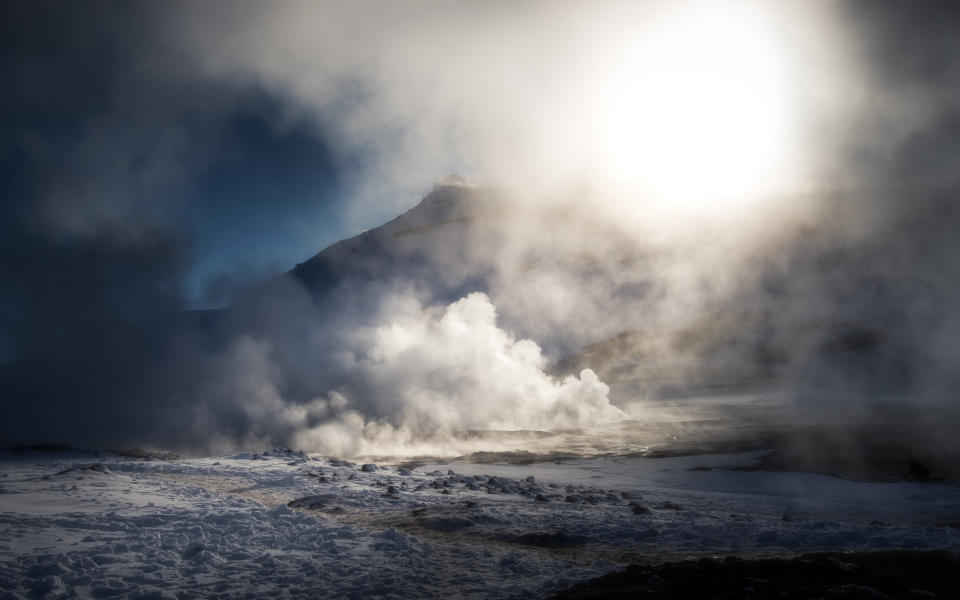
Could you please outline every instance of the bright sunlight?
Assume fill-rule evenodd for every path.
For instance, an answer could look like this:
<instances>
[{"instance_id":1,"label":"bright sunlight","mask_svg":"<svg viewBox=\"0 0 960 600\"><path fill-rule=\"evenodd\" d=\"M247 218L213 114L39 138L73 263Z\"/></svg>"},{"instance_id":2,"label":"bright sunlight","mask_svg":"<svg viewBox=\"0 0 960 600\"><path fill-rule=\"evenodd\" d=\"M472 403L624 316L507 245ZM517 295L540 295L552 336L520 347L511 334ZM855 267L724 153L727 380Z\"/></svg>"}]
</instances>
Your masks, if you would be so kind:
<instances>
[{"instance_id":1,"label":"bright sunlight","mask_svg":"<svg viewBox=\"0 0 960 600\"><path fill-rule=\"evenodd\" d=\"M600 117L604 167L615 186L642 191L662 207L668 205L670 213L721 212L784 185L794 146L789 65L770 11L762 4L749 2L719 3L692 2L670 8L667 13L649 21L657 25L637 37L611 71Z\"/></svg>"}]
</instances>

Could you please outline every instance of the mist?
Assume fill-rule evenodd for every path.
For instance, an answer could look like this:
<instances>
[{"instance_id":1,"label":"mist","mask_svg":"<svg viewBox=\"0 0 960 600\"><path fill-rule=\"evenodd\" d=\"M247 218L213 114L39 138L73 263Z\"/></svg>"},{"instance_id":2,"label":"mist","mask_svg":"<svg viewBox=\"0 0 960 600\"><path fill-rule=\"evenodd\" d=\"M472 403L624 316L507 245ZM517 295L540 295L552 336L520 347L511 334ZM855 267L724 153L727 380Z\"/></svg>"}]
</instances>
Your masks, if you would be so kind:
<instances>
[{"instance_id":1,"label":"mist","mask_svg":"<svg viewBox=\"0 0 960 600\"><path fill-rule=\"evenodd\" d=\"M939 9L911 12L893 3L731 3L707 10L704 3L600 2L587 7L552 3L290 3L171 3L126 7L96 5L104 23L56 26L100 42L93 56L115 59L92 97L95 116L78 118L77 134L47 134L41 125L20 125L10 169L18 174L4 186L5 264L12 283L2 303L6 439L16 443L52 439L78 445L153 446L200 454L279 445L338 455L459 454L491 447L464 432L586 429L643 417L634 408L666 398L777 386L797 413L827 423L840 413L872 425L878 405L952 408L958 336L957 123L956 19ZM217 160L236 114L259 109L270 98L266 119L276 132L297 131L323 148L317 169L337 172L317 198L338 194L342 241L300 264L231 264L206 280L202 295L223 311L177 313L191 305L184 287L203 234L182 227L201 208L193 181ZM9 114L63 84L32 81ZM37 50L35 60L65 72L77 67L60 48L51 63ZM926 418L903 424L910 442L931 431ZM721 53L730 65L709 57L739 35L747 41ZM732 67L742 56L758 54L770 60ZM22 17L42 24L55 10Z\"/></svg>"},{"instance_id":2,"label":"mist","mask_svg":"<svg viewBox=\"0 0 960 600\"><path fill-rule=\"evenodd\" d=\"M351 216L365 228L379 223L408 207L443 173L455 171L499 187L523 191L526 204L570 195L572 189L593 189L614 212L658 213L658 203L677 206L678 195L714 197L719 187L723 196L791 191L832 159L823 155L823 138L856 113L869 90L856 67L855 47L844 34L838 8L807 3L707 3L690 1L669 8L657 2L600 2L586 8L538 2L520 4L412 3L401 6L295 2L266 7L254 3L186 5L159 15L173 44L192 57L203 74L214 79L259 83L292 99L292 114L310 114L342 154L362 148L364 165L351 190ZM750 124L759 120L758 130L776 129L784 138L773 142L765 132L755 146L736 145L738 136L752 139ZM771 55L769 61L736 66L737 61L759 54ZM682 103L685 113L681 118L667 113L669 103ZM712 185L691 187L693 181L712 181ZM728 62L710 63L719 52ZM689 178L688 167L701 173Z\"/></svg>"}]
</instances>

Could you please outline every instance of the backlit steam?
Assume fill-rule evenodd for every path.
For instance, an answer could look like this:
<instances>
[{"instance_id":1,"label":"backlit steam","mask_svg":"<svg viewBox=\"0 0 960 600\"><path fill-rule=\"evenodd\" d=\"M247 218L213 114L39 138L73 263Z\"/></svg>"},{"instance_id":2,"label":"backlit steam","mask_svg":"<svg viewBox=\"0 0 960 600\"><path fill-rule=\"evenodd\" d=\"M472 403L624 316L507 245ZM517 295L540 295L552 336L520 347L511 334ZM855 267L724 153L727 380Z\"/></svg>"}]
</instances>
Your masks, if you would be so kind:
<instances>
[{"instance_id":1,"label":"backlit steam","mask_svg":"<svg viewBox=\"0 0 960 600\"><path fill-rule=\"evenodd\" d=\"M292 97L303 111L318 117L325 134L337 136L341 153L363 149L365 169L356 182L353 209L368 220L371 211L386 218L444 171L466 172L496 185L526 191L529 202L567 193L572 187L598 189L612 209L668 218L693 212L722 212L765 193L791 191L804 183L814 165L800 132L841 105L822 96L849 68L829 7L814 3L686 0L670 3L605 1L582 5L558 3L341 4L292 1L269 4L230 4L232 19L222 22L219 9L189 3L170 28L213 77L259 81Z\"/></svg>"},{"instance_id":2,"label":"backlit steam","mask_svg":"<svg viewBox=\"0 0 960 600\"><path fill-rule=\"evenodd\" d=\"M516 340L513 335L497 327L495 309L485 294L475 293L457 301L440 311L413 310L403 315L393 315L393 321L357 332L352 340L354 347L339 351L352 384L310 404L304 412L304 427L294 435L298 447L348 455L376 453L389 454L447 452L458 447L453 434L470 430L558 429L589 426L620 420L626 415L608 402L608 389L590 369L558 381L544 373L546 362L539 347L530 340ZM316 426L307 426L311 415L322 422Z\"/></svg>"},{"instance_id":3,"label":"backlit steam","mask_svg":"<svg viewBox=\"0 0 960 600\"><path fill-rule=\"evenodd\" d=\"M387 310L326 332L323 352L316 347L305 358L309 370L335 371L341 384L310 401L292 401L284 374L296 373L274 353L273 343L241 335L206 368L192 407L190 440L204 440L200 448L225 451L248 447L292 444L307 450L342 456L366 454L459 454L482 446L468 440L468 432L555 429L588 427L623 420L624 412L609 403L607 386L589 369L557 380L544 372L546 360L535 342L517 338L497 326L495 308L485 294L475 292L444 307L425 307L414 296L393 294L380 300Z\"/></svg>"}]
</instances>

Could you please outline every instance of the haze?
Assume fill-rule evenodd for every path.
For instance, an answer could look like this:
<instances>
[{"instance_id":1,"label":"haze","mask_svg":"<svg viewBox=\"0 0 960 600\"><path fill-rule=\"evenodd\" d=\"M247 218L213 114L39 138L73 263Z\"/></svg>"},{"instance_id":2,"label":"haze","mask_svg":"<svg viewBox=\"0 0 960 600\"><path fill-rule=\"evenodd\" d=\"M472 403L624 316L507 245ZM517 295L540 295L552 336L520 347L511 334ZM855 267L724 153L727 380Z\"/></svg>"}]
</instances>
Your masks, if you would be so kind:
<instances>
[{"instance_id":1,"label":"haze","mask_svg":"<svg viewBox=\"0 0 960 600\"><path fill-rule=\"evenodd\" d=\"M942 6L916 12L888 2L689 2L366 3L273 2L9 3L4 7L4 113L2 262L7 283L0 294L0 341L10 442L54 439L80 445L145 445L200 453L272 443L343 453L456 453L475 448L464 431L588 428L644 417L651 402L706 386L776 384L788 402L828 418L827 406L873 410L878 389L904 403L945 402L952 385L957 327L956 185L956 16Z\"/></svg>"}]
</instances>

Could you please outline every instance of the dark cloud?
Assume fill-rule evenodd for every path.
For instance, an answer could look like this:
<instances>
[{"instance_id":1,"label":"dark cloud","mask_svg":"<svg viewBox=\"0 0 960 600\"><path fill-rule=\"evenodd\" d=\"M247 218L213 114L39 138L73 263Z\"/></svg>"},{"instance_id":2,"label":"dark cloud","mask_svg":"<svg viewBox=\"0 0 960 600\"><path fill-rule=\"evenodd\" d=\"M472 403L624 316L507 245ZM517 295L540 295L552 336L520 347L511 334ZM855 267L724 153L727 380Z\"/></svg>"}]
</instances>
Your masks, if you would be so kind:
<instances>
[{"instance_id":1,"label":"dark cloud","mask_svg":"<svg viewBox=\"0 0 960 600\"><path fill-rule=\"evenodd\" d=\"M233 261L292 259L307 255L333 238L339 222L331 218L337 168L318 127L297 117L291 105L252 82L210 79L193 67L190 53L175 44L162 24L170 7L151 3L102 1L80 4L42 1L4 3L0 20L0 77L7 91L0 100L0 128L4 131L0 155L0 267L4 280L0 295L0 360L51 349L92 329L140 322L189 307L209 274L237 269Z\"/></svg>"},{"instance_id":2,"label":"dark cloud","mask_svg":"<svg viewBox=\"0 0 960 600\"><path fill-rule=\"evenodd\" d=\"M179 182L177 162L170 159L183 149L182 131L151 126L151 119L169 122L168 110L159 107L177 95L152 83L145 61L156 44L141 10L119 3L95 3L85 6L46 2L14 2L3 6L2 78L11 94L4 94L0 111L5 140L0 160L2 204L0 208L0 260L4 280L0 329L8 341L8 352L26 353L52 349L83 329L175 311L180 307L179 282L190 261L190 235L163 221L165 198Z\"/></svg>"},{"instance_id":3,"label":"dark cloud","mask_svg":"<svg viewBox=\"0 0 960 600\"><path fill-rule=\"evenodd\" d=\"M879 83L889 88L900 86L918 87L927 90L955 89L960 82L960 67L956 59L956 51L960 43L957 34L960 29L960 12L955 3L945 0L927 0L916 3L904 3L893 0L857 0L843 3L841 8L849 20L850 33L862 55L862 68Z\"/></svg>"}]
</instances>

